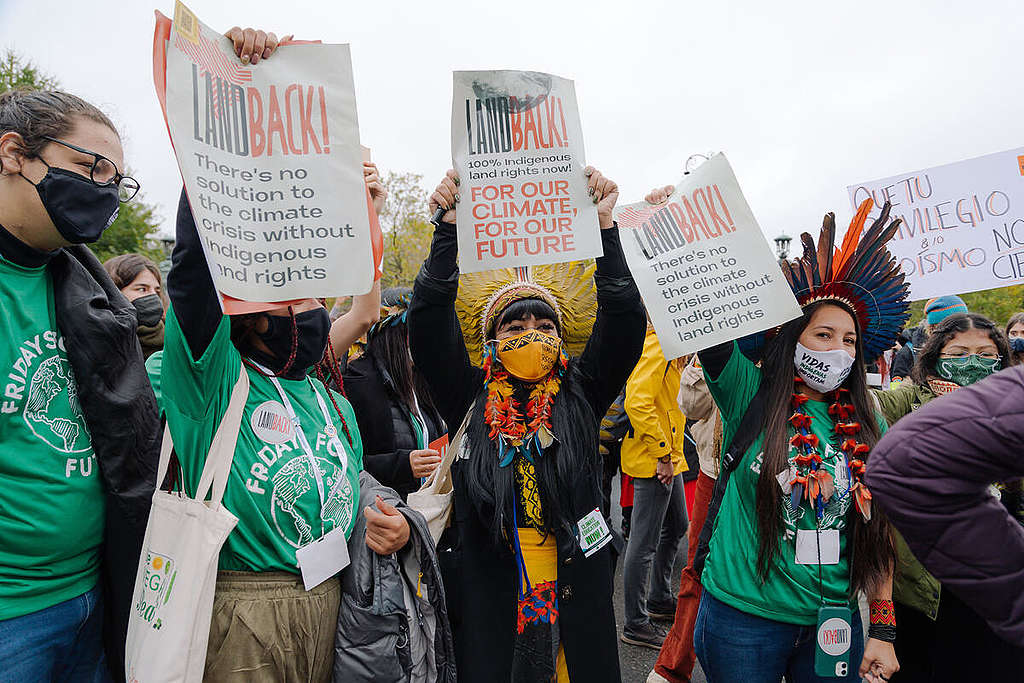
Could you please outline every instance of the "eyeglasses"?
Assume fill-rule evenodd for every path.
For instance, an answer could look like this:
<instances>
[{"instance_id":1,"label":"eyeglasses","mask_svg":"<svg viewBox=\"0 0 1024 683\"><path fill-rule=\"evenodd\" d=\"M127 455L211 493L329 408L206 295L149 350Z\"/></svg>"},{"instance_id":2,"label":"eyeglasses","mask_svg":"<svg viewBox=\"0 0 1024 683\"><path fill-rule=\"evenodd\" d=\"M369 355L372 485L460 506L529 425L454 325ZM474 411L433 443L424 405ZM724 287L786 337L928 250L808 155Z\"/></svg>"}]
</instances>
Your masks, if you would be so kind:
<instances>
[{"instance_id":1,"label":"eyeglasses","mask_svg":"<svg viewBox=\"0 0 1024 683\"><path fill-rule=\"evenodd\" d=\"M95 185L100 187L117 186L119 199L122 203L130 202L140 190L140 185L133 177L122 175L118 170L116 164L102 155L62 140L47 136L43 136L44 139L61 145L86 155L95 157L90 172L90 179Z\"/></svg>"},{"instance_id":2,"label":"eyeglasses","mask_svg":"<svg viewBox=\"0 0 1024 683\"><path fill-rule=\"evenodd\" d=\"M984 359L991 360L1002 360L1002 356L994 352L988 352L975 354L964 351L957 353L940 353L940 358L966 358L972 355L976 355Z\"/></svg>"}]
</instances>

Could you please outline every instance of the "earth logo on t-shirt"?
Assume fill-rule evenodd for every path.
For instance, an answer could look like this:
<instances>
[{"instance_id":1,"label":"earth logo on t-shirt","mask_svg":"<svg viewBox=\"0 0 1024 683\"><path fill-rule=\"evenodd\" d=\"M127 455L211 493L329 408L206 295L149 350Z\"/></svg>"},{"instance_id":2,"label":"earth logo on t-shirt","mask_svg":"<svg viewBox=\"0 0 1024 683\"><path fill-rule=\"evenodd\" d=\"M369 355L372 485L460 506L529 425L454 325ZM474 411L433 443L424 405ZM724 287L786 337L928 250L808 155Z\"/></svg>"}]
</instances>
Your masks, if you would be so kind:
<instances>
[{"instance_id":1,"label":"earth logo on t-shirt","mask_svg":"<svg viewBox=\"0 0 1024 683\"><path fill-rule=\"evenodd\" d=\"M86 429L78 399L77 387L69 363L65 358L55 355L41 362L35 370L27 390L27 397L23 411L24 420L35 435L55 449L63 453L81 453L91 450L91 440Z\"/></svg>"},{"instance_id":2,"label":"earth logo on t-shirt","mask_svg":"<svg viewBox=\"0 0 1024 683\"><path fill-rule=\"evenodd\" d=\"M313 528L303 517L299 511L300 502L305 509L320 507L320 503L313 463L308 457L296 457L285 464L272 476L271 511L278 532L292 547L299 548L319 538L321 530ZM347 529L352 519L353 489L340 464L321 457L313 457L324 487L324 500L320 516L325 534L335 528Z\"/></svg>"}]
</instances>

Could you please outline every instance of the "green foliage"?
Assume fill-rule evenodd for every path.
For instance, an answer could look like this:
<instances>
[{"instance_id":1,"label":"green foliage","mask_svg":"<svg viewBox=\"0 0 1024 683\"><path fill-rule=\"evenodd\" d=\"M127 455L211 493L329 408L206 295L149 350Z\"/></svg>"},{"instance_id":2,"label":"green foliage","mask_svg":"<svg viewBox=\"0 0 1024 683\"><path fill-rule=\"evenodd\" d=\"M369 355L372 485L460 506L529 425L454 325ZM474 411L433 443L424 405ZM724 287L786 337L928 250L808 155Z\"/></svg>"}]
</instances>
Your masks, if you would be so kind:
<instances>
[{"instance_id":1,"label":"green foliage","mask_svg":"<svg viewBox=\"0 0 1024 683\"><path fill-rule=\"evenodd\" d=\"M1004 326L1006 322L1014 313L1024 310L1024 285L1017 285L1008 287L998 288L960 295L971 312L983 315L991 319L999 326ZM907 327L915 326L924 319L924 309L925 301L918 301L911 305L912 318Z\"/></svg>"},{"instance_id":2,"label":"green foliage","mask_svg":"<svg viewBox=\"0 0 1024 683\"><path fill-rule=\"evenodd\" d=\"M89 246L101 262L118 255L129 253L141 253L158 264L166 257L163 250L154 243L159 225L154 213L153 207L136 199L131 202L121 205L118 217L114 222L102 235L99 241Z\"/></svg>"},{"instance_id":3,"label":"green foliage","mask_svg":"<svg viewBox=\"0 0 1024 683\"><path fill-rule=\"evenodd\" d=\"M411 286L422 263L428 254L433 228L427 217L427 193L420 184L423 178L419 174L387 172L382 179L388 190L388 198L380 217L384 240L383 270L382 287Z\"/></svg>"},{"instance_id":4,"label":"green foliage","mask_svg":"<svg viewBox=\"0 0 1024 683\"><path fill-rule=\"evenodd\" d=\"M6 50L0 60L0 93L17 88L42 89L50 89L55 88L59 85L55 79L42 73L30 62L23 60L11 50Z\"/></svg>"},{"instance_id":5,"label":"green foliage","mask_svg":"<svg viewBox=\"0 0 1024 683\"><path fill-rule=\"evenodd\" d=\"M131 252L140 253L152 259L159 264L164 258L164 254L157 244L159 224L152 206L141 201L141 197L136 197L131 203L121 205L119 217L103 234L100 240L90 247L102 262L114 256ZM39 71L32 63L24 60L12 51L8 49L0 59L0 93L16 88L45 89L59 88L59 84L56 79Z\"/></svg>"}]
</instances>

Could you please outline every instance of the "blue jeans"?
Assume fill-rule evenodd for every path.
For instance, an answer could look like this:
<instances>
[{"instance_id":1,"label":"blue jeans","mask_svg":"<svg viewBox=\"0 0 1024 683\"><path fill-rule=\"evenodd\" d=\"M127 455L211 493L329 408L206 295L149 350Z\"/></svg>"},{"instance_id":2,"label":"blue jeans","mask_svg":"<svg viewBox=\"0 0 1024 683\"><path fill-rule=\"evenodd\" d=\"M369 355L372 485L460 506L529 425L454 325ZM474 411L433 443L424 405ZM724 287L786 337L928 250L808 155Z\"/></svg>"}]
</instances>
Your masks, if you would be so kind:
<instances>
[{"instance_id":1,"label":"blue jeans","mask_svg":"<svg viewBox=\"0 0 1024 683\"><path fill-rule=\"evenodd\" d=\"M57 681L71 683L107 683L111 680L107 670L102 641L103 605L100 588L96 587L82 595L42 610L15 618L0 621L0 679L22 683L41 681Z\"/></svg>"},{"instance_id":2,"label":"blue jeans","mask_svg":"<svg viewBox=\"0 0 1024 683\"><path fill-rule=\"evenodd\" d=\"M694 633L694 647L708 683L731 683L738 680L747 683L778 683L784 675L787 683L801 683L845 681L860 681L858 671L863 655L864 645L859 611L854 611L851 622L853 637L850 652L848 675L842 678L824 678L816 676L814 672L816 626L801 626L769 620L737 610L713 597L706 589L702 596Z\"/></svg>"}]
</instances>

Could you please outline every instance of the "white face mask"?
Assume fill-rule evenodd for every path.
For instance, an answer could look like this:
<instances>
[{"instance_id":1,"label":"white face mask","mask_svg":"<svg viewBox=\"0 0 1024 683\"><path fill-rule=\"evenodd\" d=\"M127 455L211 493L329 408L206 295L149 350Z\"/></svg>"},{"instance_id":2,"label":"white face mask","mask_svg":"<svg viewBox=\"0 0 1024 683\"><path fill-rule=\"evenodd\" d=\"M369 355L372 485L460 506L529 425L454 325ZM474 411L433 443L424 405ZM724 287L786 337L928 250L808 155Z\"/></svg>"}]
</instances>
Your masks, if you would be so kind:
<instances>
[{"instance_id":1,"label":"white face mask","mask_svg":"<svg viewBox=\"0 0 1024 683\"><path fill-rule=\"evenodd\" d=\"M822 393L831 392L840 386L850 373L855 359L847 352L841 349L828 351L814 351L797 342L794 360L796 371L800 378L811 388Z\"/></svg>"}]
</instances>

